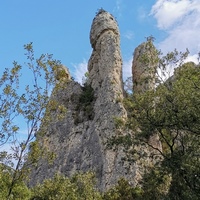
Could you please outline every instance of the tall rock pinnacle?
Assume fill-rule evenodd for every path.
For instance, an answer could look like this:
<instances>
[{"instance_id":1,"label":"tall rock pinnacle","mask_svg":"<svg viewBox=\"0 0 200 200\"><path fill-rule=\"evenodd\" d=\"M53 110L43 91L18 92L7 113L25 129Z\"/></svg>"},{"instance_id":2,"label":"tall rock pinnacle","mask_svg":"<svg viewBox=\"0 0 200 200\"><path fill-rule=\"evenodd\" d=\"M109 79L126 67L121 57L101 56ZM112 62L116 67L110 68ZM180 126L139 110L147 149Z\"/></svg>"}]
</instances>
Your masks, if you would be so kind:
<instances>
[{"instance_id":1,"label":"tall rock pinnacle","mask_svg":"<svg viewBox=\"0 0 200 200\"><path fill-rule=\"evenodd\" d=\"M102 90L102 93L106 89L107 93L103 95L110 95L111 99L121 98L123 93L122 78L122 61L120 49L120 36L117 23L114 18L110 13L104 11L100 11L94 19L92 25L90 33L90 40L93 50L88 66L89 76L90 77L89 81L94 89L95 90ZM116 97L117 93L120 96Z\"/></svg>"},{"instance_id":2,"label":"tall rock pinnacle","mask_svg":"<svg viewBox=\"0 0 200 200\"><path fill-rule=\"evenodd\" d=\"M112 118L119 115L125 117L126 113L121 103L120 104L118 100L123 99L122 71L122 61L120 49L120 36L117 23L114 18L110 13L104 11L100 11L96 16L93 21L91 28L90 35L90 41L93 48L93 51L88 64L89 78L88 82L94 90L97 98L96 103L96 108L101 110L95 112L99 114L98 118L102 119L106 113L108 118L108 110L110 112L109 117Z\"/></svg>"},{"instance_id":3,"label":"tall rock pinnacle","mask_svg":"<svg viewBox=\"0 0 200 200\"><path fill-rule=\"evenodd\" d=\"M134 52L134 56L132 64L132 68L133 86L133 92L136 93L142 93L148 90L150 90L154 89L155 85L155 76L158 59L158 57L156 49L153 44L151 40L147 40L147 42L145 42L140 45L136 48Z\"/></svg>"},{"instance_id":4,"label":"tall rock pinnacle","mask_svg":"<svg viewBox=\"0 0 200 200\"><path fill-rule=\"evenodd\" d=\"M112 150L107 148L106 144L110 138L116 134L115 125L114 117L126 118L126 111L123 106L122 102L123 96L122 73L122 61L120 49L120 36L117 23L114 18L110 13L101 10L96 16L93 21L91 28L90 35L90 40L93 50L93 51L88 64L89 78L87 83L93 88L95 97L94 110L95 115L93 121L91 125L94 129L92 134L96 135L99 139L100 148L102 161L101 176L101 187L103 190L113 184L125 173L123 165L121 163L122 154L117 151Z\"/></svg>"}]
</instances>

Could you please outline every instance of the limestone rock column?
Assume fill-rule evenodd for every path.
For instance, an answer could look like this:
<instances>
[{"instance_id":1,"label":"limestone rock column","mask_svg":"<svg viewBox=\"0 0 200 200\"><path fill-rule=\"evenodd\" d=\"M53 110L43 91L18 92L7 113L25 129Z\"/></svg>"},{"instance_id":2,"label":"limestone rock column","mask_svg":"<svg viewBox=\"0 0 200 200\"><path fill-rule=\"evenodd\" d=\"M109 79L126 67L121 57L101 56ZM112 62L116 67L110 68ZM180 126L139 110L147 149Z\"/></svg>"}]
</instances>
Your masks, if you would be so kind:
<instances>
[{"instance_id":1,"label":"limestone rock column","mask_svg":"<svg viewBox=\"0 0 200 200\"><path fill-rule=\"evenodd\" d=\"M94 19L91 27L90 36L90 40L93 50L93 51L88 64L89 78L88 82L89 82L94 90L97 98L96 103L96 108L99 109L96 113L101 115L101 117L109 111L111 115L125 115L125 111L120 103L118 103L123 97L122 71L122 61L120 49L120 35L117 23L113 16L109 13L103 10L98 13ZM121 112L119 112L121 108Z\"/></svg>"},{"instance_id":2,"label":"limestone rock column","mask_svg":"<svg viewBox=\"0 0 200 200\"><path fill-rule=\"evenodd\" d=\"M158 61L158 57L156 49L153 44L152 41L149 41L145 42L140 45L135 49L134 54L132 65L133 88L133 92L136 94L137 93L142 93L148 90L151 90L155 88L156 69Z\"/></svg>"},{"instance_id":3,"label":"limestone rock column","mask_svg":"<svg viewBox=\"0 0 200 200\"><path fill-rule=\"evenodd\" d=\"M134 52L134 56L132 64L132 68L133 86L133 94L141 94L147 92L145 91L153 90L155 89L156 79L156 72L158 64L158 56L157 51L151 40L147 40L147 42L145 42L140 45L136 48ZM149 143L155 148L161 149L159 150L162 151L162 146L159 138L157 134L155 134L150 138Z\"/></svg>"},{"instance_id":4,"label":"limestone rock column","mask_svg":"<svg viewBox=\"0 0 200 200\"><path fill-rule=\"evenodd\" d=\"M120 49L120 35L117 22L111 14L101 9L94 19L92 23L90 34L90 40L93 51L88 64L89 78L88 83L93 88L96 100L95 99L94 109L95 115L92 124L94 128L94 132L92 134L97 134L99 138L101 146L102 158L102 168L100 184L101 184L101 189L109 188L111 185L115 184L117 180L121 177L125 175L126 170L122 164L121 159L123 155L123 152L118 150L115 151L106 147L106 143L108 142L110 138L116 134L115 122L114 117L126 118L127 113L122 104L123 96L122 69L122 61Z\"/></svg>"}]
</instances>

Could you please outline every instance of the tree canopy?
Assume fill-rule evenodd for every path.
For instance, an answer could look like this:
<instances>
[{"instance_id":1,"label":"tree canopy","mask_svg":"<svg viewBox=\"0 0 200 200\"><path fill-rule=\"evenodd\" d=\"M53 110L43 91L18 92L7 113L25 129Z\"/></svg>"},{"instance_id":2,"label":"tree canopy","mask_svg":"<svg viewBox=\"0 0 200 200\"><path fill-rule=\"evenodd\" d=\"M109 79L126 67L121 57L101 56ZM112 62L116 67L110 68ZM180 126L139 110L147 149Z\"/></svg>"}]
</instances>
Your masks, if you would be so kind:
<instances>
[{"instance_id":1,"label":"tree canopy","mask_svg":"<svg viewBox=\"0 0 200 200\"><path fill-rule=\"evenodd\" d=\"M162 157L162 162L157 166L148 174L147 174L143 185L145 192L153 197L148 199L200 199L200 173L199 169L200 161L200 67L192 62L184 63L182 59L184 56L180 59L180 55L176 51L169 54L162 59L159 64L163 67L163 63L169 63L173 61L179 65L175 70L174 75L164 81L160 78L160 83L155 90L146 91L145 93L135 94L124 101L128 107L130 117L127 123L128 127L132 128L139 139L147 144L154 149L157 150ZM158 135L162 145L162 150L159 149L153 146L150 141L150 137L156 134ZM168 191L165 195L162 190L156 191L155 186L158 190L160 183L168 185Z\"/></svg>"}]
</instances>

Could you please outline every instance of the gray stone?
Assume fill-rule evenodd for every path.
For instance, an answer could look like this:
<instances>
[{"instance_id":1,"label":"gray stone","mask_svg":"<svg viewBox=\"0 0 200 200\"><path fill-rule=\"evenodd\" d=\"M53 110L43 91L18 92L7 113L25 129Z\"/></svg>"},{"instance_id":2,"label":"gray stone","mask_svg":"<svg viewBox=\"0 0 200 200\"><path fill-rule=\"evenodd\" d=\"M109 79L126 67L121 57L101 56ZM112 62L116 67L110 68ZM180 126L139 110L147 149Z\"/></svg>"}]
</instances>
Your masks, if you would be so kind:
<instances>
[{"instance_id":1,"label":"gray stone","mask_svg":"<svg viewBox=\"0 0 200 200\"><path fill-rule=\"evenodd\" d=\"M153 41L148 41L141 44L135 49L133 58L132 67L133 87L133 92L136 93L142 93L148 90L151 90L155 88L156 70L158 63L158 58L157 51L152 42Z\"/></svg>"},{"instance_id":2,"label":"gray stone","mask_svg":"<svg viewBox=\"0 0 200 200\"><path fill-rule=\"evenodd\" d=\"M116 128L114 118L120 118L125 121L127 118L127 113L123 105L123 100L122 65L122 61L120 49L120 36L117 23L112 15L104 11L100 11L96 16L93 21L90 34L90 40L93 50L88 65L88 69L89 75L84 87L70 79L59 87L53 91L51 98L67 109L63 119L57 120L56 116L57 111L52 112L52 121L47 125L45 135L37 138L41 145L55 154L55 161L49 165L45 156L39 160L38 167L32 169L30 180L30 185L34 185L39 182L42 182L44 179L53 177L55 173L59 172L68 176L78 172L94 171L96 175L98 188L103 191L114 185L122 177L128 179L133 185L137 185L145 169L144 165L150 161L145 159L132 162L122 161L125 154L123 146L116 147L116 149L108 148L107 144L113 136L120 135L134 134L129 130L120 130ZM142 153L146 152L147 154L151 151L145 146L134 146L135 150Z\"/></svg>"}]
</instances>

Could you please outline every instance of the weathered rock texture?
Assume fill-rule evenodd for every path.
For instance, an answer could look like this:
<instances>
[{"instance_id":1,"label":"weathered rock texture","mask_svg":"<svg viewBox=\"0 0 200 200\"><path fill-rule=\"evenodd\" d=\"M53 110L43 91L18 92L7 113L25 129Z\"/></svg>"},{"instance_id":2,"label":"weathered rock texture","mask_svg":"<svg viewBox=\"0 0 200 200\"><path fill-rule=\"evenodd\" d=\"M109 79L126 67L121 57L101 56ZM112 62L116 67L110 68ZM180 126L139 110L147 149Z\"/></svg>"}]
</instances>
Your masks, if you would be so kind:
<instances>
[{"instance_id":1,"label":"weathered rock texture","mask_svg":"<svg viewBox=\"0 0 200 200\"><path fill-rule=\"evenodd\" d=\"M156 49L153 44L151 40L147 40L147 42L145 42L140 45L135 49L134 54L132 65L133 88L133 92L136 93L142 93L148 90L150 90L154 89L155 85L156 73L155 75L158 62L158 57Z\"/></svg>"},{"instance_id":2,"label":"weathered rock texture","mask_svg":"<svg viewBox=\"0 0 200 200\"><path fill-rule=\"evenodd\" d=\"M98 182L98 189L104 190L115 184L120 177L127 178L132 184L136 185L140 178L144 170L144 164L140 161L130 162L123 160L125 154L122 146L114 149L108 147L107 144L112 136L121 135L128 135L130 131L123 131L115 127L115 119L119 118L126 121L127 114L122 102L123 98L122 69L122 62L120 50L120 36L117 23L111 14L101 10L96 16L93 21L90 34L90 40L93 50L88 66L89 76L84 87L70 79L66 81L64 87L57 88L53 93L51 98L66 108L66 112L63 118L58 120L55 117L48 125L44 136L37 138L42 146L55 153L55 159L50 166L46 158L41 158L39 162L38 167L32 170L31 181L31 186L47 178L51 178L56 172L60 172L68 176L81 171L91 171L95 172ZM142 153L148 153L149 150L144 146L138 146L134 149ZM53 111L51 115L57 115Z\"/></svg>"}]
</instances>

